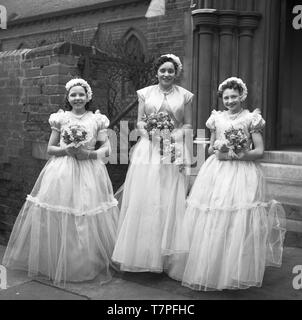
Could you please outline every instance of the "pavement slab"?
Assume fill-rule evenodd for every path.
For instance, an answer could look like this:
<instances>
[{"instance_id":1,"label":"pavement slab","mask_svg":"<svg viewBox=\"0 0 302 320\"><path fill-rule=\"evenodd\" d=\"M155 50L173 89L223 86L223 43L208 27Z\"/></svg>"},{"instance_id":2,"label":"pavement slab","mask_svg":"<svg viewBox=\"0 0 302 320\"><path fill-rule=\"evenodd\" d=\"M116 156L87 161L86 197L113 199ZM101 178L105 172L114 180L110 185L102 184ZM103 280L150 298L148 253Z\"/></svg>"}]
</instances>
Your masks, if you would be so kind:
<instances>
[{"instance_id":1,"label":"pavement slab","mask_svg":"<svg viewBox=\"0 0 302 320\"><path fill-rule=\"evenodd\" d=\"M295 265L302 265L302 249L288 247L284 248L283 262L280 268L267 267L265 273L261 289L254 287L243 290L231 290L200 292L184 287L178 282L169 278L165 273L135 273L125 272L115 273L112 280L105 284L100 285L100 279L97 278L91 281L75 283L67 283L63 289L55 286L52 282L53 281L29 278L25 272L13 271L8 270L8 290L0 290L0 300L12 300L19 299L38 300L42 299L69 300L85 300L89 299L96 300L302 300L302 290L294 290L292 283L294 278L293 269ZM0 262L6 247L0 246Z\"/></svg>"},{"instance_id":2,"label":"pavement slab","mask_svg":"<svg viewBox=\"0 0 302 320\"><path fill-rule=\"evenodd\" d=\"M58 288L48 286L42 283L35 281L30 281L25 283L11 287L5 290L0 290L0 300L87 300L87 297L85 297L75 294L69 292Z\"/></svg>"},{"instance_id":3,"label":"pavement slab","mask_svg":"<svg viewBox=\"0 0 302 320\"><path fill-rule=\"evenodd\" d=\"M77 294L88 297L89 299L98 300L190 300L191 298L170 291L162 290L159 286L158 288L119 278L114 277L111 281L105 284L100 285L98 281L83 282L78 284L74 283L66 283L65 290Z\"/></svg>"}]
</instances>

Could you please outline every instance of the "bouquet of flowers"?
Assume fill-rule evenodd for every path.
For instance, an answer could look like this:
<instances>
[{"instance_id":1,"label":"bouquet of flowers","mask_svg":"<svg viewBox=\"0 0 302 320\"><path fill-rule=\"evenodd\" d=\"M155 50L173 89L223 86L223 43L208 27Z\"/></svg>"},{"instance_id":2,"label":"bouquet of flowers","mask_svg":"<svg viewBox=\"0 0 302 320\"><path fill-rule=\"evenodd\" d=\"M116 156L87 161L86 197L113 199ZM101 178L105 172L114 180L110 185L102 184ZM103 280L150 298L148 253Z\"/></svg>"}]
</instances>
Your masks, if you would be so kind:
<instances>
[{"instance_id":1,"label":"bouquet of flowers","mask_svg":"<svg viewBox=\"0 0 302 320\"><path fill-rule=\"evenodd\" d=\"M89 140L88 133L85 127L81 125L77 124L72 124L63 130L62 135L63 142L67 145L77 148L84 144Z\"/></svg>"},{"instance_id":2,"label":"bouquet of flowers","mask_svg":"<svg viewBox=\"0 0 302 320\"><path fill-rule=\"evenodd\" d=\"M142 121L146 122L146 126L145 128L147 131L150 139L156 135L160 135L160 133L162 137L164 132L164 133L170 134L174 129L174 124L169 114L165 112L161 112L157 113L151 113L149 116L145 115L142 119ZM163 133L162 130L164 131Z\"/></svg>"},{"instance_id":3,"label":"bouquet of flowers","mask_svg":"<svg viewBox=\"0 0 302 320\"><path fill-rule=\"evenodd\" d=\"M148 116L145 115L142 119L146 124L145 128L148 133L149 139L151 140L157 137L159 141L160 145L160 155L163 156L162 159L163 160L171 156L171 162L177 164L177 158L180 158L181 155L176 146L175 139L171 136L171 132L173 131L175 127L173 121L170 116L167 112L161 112L157 113L153 113Z\"/></svg>"},{"instance_id":4,"label":"bouquet of flowers","mask_svg":"<svg viewBox=\"0 0 302 320\"><path fill-rule=\"evenodd\" d=\"M214 149L216 149L220 151L226 153L227 151L229 155L232 159L237 154L246 149L248 145L248 139L242 128L236 128L232 127L224 132L225 138L225 139L220 140L216 140L214 144Z\"/></svg>"},{"instance_id":5,"label":"bouquet of flowers","mask_svg":"<svg viewBox=\"0 0 302 320\"><path fill-rule=\"evenodd\" d=\"M234 127L231 128L225 131L225 137L227 141L227 146L229 149L230 150L237 154L247 148L248 143L248 139L242 128L235 129Z\"/></svg>"}]
</instances>

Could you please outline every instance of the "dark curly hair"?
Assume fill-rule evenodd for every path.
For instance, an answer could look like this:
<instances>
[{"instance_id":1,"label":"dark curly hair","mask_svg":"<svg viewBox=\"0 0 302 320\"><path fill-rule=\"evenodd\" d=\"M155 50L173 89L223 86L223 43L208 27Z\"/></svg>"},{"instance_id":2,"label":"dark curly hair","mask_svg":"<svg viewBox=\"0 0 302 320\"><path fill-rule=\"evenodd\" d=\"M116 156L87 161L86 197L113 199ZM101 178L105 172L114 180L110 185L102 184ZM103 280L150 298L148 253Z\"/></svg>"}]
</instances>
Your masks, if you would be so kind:
<instances>
[{"instance_id":1,"label":"dark curly hair","mask_svg":"<svg viewBox=\"0 0 302 320\"><path fill-rule=\"evenodd\" d=\"M64 97L64 107L67 111L71 111L72 110L72 106L70 104L68 100L68 96L70 91L72 87L66 92L66 93ZM90 107L92 103L92 100L88 101L85 105L85 110L89 110ZM87 96L87 91L86 87L82 86L84 89Z\"/></svg>"},{"instance_id":2,"label":"dark curly hair","mask_svg":"<svg viewBox=\"0 0 302 320\"><path fill-rule=\"evenodd\" d=\"M157 58L154 63L153 68L154 68L154 72L157 74L158 71L161 65L162 65L166 62L172 62L174 66L175 70L175 74L177 74L178 68L178 66L176 62L170 57L164 56L160 56L162 57Z\"/></svg>"},{"instance_id":3,"label":"dark curly hair","mask_svg":"<svg viewBox=\"0 0 302 320\"><path fill-rule=\"evenodd\" d=\"M229 81L222 86L220 91L219 89L217 93L218 97L222 98L223 94L223 92L227 89L229 89L238 90L240 97L243 93L243 89L242 86L239 85L237 81L231 80L233 81Z\"/></svg>"}]
</instances>

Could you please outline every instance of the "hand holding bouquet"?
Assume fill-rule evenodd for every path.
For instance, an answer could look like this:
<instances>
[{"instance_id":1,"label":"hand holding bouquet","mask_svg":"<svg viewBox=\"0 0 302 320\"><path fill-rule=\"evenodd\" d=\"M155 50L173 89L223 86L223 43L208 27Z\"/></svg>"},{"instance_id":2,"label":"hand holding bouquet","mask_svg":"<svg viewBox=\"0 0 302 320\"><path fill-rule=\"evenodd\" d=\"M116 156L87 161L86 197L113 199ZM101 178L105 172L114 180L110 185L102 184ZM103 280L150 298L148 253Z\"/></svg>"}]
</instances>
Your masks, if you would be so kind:
<instances>
[{"instance_id":1,"label":"hand holding bouquet","mask_svg":"<svg viewBox=\"0 0 302 320\"><path fill-rule=\"evenodd\" d=\"M170 116L167 112L160 112L158 113L153 113L148 116L143 116L142 121L146 122L145 128L148 133L149 139L152 140L159 141L160 149L160 155L162 156L161 160L170 159L173 164L179 165L180 160L182 153L178 149L175 140L171 134L175 127L173 121Z\"/></svg>"},{"instance_id":2,"label":"hand holding bouquet","mask_svg":"<svg viewBox=\"0 0 302 320\"><path fill-rule=\"evenodd\" d=\"M81 125L77 124L72 124L63 129L62 136L63 142L69 147L79 148L79 147L83 145L89 140L88 133L85 127Z\"/></svg>"},{"instance_id":3,"label":"hand holding bouquet","mask_svg":"<svg viewBox=\"0 0 302 320\"><path fill-rule=\"evenodd\" d=\"M225 153L229 151L228 142L229 141L225 139L223 140L216 140L213 147L215 150L219 150L220 152Z\"/></svg>"},{"instance_id":4,"label":"hand holding bouquet","mask_svg":"<svg viewBox=\"0 0 302 320\"><path fill-rule=\"evenodd\" d=\"M247 148L248 144L248 139L242 128L236 128L232 127L224 132L225 138L226 139L215 141L214 145L214 149L218 150L223 153L228 153L228 155L231 159L238 158L238 154L242 152Z\"/></svg>"},{"instance_id":5,"label":"hand holding bouquet","mask_svg":"<svg viewBox=\"0 0 302 320\"><path fill-rule=\"evenodd\" d=\"M151 114L147 116L145 115L142 119L142 121L146 122L145 130L147 131L149 139L151 140L160 141L160 148L161 156L163 153L164 145L164 141L167 142L171 137L171 133L174 129L174 124L171 118L168 113L164 112L161 112L157 113L151 113Z\"/></svg>"}]
</instances>

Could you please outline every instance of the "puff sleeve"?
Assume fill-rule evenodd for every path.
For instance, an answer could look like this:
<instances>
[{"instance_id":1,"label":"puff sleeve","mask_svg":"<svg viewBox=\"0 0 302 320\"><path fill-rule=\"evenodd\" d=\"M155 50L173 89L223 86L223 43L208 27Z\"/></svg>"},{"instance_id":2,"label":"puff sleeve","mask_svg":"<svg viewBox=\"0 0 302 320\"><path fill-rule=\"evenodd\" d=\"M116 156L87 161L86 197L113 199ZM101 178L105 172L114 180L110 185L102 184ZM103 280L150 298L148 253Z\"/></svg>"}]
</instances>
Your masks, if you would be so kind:
<instances>
[{"instance_id":1,"label":"puff sleeve","mask_svg":"<svg viewBox=\"0 0 302 320\"><path fill-rule=\"evenodd\" d=\"M263 130L265 126L265 121L262 117L261 115L261 111L259 109L255 109L251 114L252 115L251 119L250 128L250 133L260 132L260 134Z\"/></svg>"},{"instance_id":2,"label":"puff sleeve","mask_svg":"<svg viewBox=\"0 0 302 320\"><path fill-rule=\"evenodd\" d=\"M137 94L139 102L139 103L143 102L144 104L146 97L146 92L148 87L144 88L139 90L137 90Z\"/></svg>"},{"instance_id":3,"label":"puff sleeve","mask_svg":"<svg viewBox=\"0 0 302 320\"><path fill-rule=\"evenodd\" d=\"M98 109L95 113L95 115L97 123L97 136L96 140L104 142L107 138L107 129L109 126L110 122L108 118L105 115L101 114L99 110Z\"/></svg>"},{"instance_id":4,"label":"puff sleeve","mask_svg":"<svg viewBox=\"0 0 302 320\"><path fill-rule=\"evenodd\" d=\"M60 132L61 128L61 121L63 114L64 116L64 111L61 109L56 113L51 114L49 118L49 122L51 129L56 131L59 132Z\"/></svg>"},{"instance_id":5,"label":"puff sleeve","mask_svg":"<svg viewBox=\"0 0 302 320\"><path fill-rule=\"evenodd\" d=\"M218 112L215 110L213 110L210 117L209 118L206 122L206 126L212 133L212 131L216 131L216 127L215 120Z\"/></svg>"}]
</instances>

